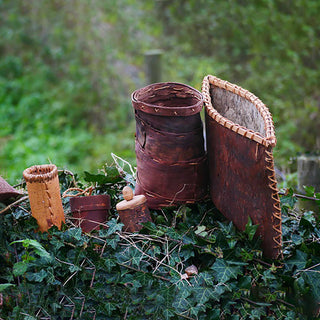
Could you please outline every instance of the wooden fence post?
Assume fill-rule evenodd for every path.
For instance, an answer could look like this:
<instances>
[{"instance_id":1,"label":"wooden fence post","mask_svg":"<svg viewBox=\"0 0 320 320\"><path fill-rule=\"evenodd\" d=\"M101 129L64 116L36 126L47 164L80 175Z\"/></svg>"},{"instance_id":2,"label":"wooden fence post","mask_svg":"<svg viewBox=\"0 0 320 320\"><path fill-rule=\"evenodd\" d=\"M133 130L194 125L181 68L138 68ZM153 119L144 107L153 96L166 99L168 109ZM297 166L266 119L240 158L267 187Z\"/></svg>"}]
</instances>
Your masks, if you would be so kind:
<instances>
[{"instance_id":1,"label":"wooden fence post","mask_svg":"<svg viewBox=\"0 0 320 320\"><path fill-rule=\"evenodd\" d=\"M145 52L145 68L147 85L150 84L154 83L161 82L162 74L162 68L161 64L162 50L154 49L156 50L152 50Z\"/></svg>"}]
</instances>

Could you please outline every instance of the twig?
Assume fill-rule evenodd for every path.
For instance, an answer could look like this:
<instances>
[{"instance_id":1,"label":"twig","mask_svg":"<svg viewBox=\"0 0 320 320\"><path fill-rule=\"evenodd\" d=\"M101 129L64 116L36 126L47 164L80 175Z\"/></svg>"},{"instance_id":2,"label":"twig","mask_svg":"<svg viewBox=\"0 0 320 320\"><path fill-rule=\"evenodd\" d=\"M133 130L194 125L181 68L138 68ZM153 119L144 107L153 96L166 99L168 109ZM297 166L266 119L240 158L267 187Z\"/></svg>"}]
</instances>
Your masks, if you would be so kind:
<instances>
[{"instance_id":1,"label":"twig","mask_svg":"<svg viewBox=\"0 0 320 320\"><path fill-rule=\"evenodd\" d=\"M293 193L292 196L295 197L304 199L316 201L320 201L320 199L319 199L315 197L311 197L300 194ZM281 195L285 195L283 196L289 195L285 192L279 191L280 196Z\"/></svg>"},{"instance_id":2,"label":"twig","mask_svg":"<svg viewBox=\"0 0 320 320\"><path fill-rule=\"evenodd\" d=\"M152 273L149 273L139 269L133 267L125 264L119 263L119 265L132 270L137 272L141 272L145 274L148 274L152 276L161 280L163 280L169 282L170 282L170 279L166 278L162 276L157 275Z\"/></svg>"},{"instance_id":3,"label":"twig","mask_svg":"<svg viewBox=\"0 0 320 320\"><path fill-rule=\"evenodd\" d=\"M259 263L267 266L268 267L272 267L272 265L264 261L257 258L253 258L253 260Z\"/></svg>"},{"instance_id":4,"label":"twig","mask_svg":"<svg viewBox=\"0 0 320 320\"><path fill-rule=\"evenodd\" d=\"M298 272L294 275L296 276L300 274L302 272L306 272L310 271L313 272L320 273L320 271L316 270L310 270L316 267L320 266L320 263L317 264L312 266L306 269L298 270Z\"/></svg>"},{"instance_id":5,"label":"twig","mask_svg":"<svg viewBox=\"0 0 320 320\"><path fill-rule=\"evenodd\" d=\"M62 198L71 197L77 197L81 195L84 195L91 196L92 193L95 188L92 185L84 190L79 188L70 188L64 191L62 195ZM79 193L73 194L67 192L71 192L72 191L76 191Z\"/></svg>"},{"instance_id":6,"label":"twig","mask_svg":"<svg viewBox=\"0 0 320 320\"><path fill-rule=\"evenodd\" d=\"M135 242L131 241L130 241L125 237L124 237L119 233L117 233L119 237L123 239L133 246L136 249L144 255L150 259L156 261L154 262L160 263L158 262L160 261L155 258L146 253L137 246L136 246ZM163 263L162 264L162 265L169 268L181 276L181 273L177 270L171 266L167 264Z\"/></svg>"},{"instance_id":7,"label":"twig","mask_svg":"<svg viewBox=\"0 0 320 320\"><path fill-rule=\"evenodd\" d=\"M295 308L295 306L281 299L277 299L277 301L290 307Z\"/></svg>"},{"instance_id":8,"label":"twig","mask_svg":"<svg viewBox=\"0 0 320 320\"><path fill-rule=\"evenodd\" d=\"M125 164L127 164L129 168L134 179L136 178L136 174L131 165L129 162L116 155L113 153L111 153L111 155L114 161L119 172L120 174L120 171L123 172L123 167L121 167L118 161L119 160L120 160Z\"/></svg>"},{"instance_id":9,"label":"twig","mask_svg":"<svg viewBox=\"0 0 320 320\"><path fill-rule=\"evenodd\" d=\"M74 264L64 261L61 260L56 257L55 258L58 262L72 266L76 266Z\"/></svg>"},{"instance_id":10,"label":"twig","mask_svg":"<svg viewBox=\"0 0 320 320\"><path fill-rule=\"evenodd\" d=\"M77 271L75 271L63 284L64 287L73 277L75 275L79 272Z\"/></svg>"},{"instance_id":11,"label":"twig","mask_svg":"<svg viewBox=\"0 0 320 320\"><path fill-rule=\"evenodd\" d=\"M69 175L72 177L72 181L74 186L77 187L77 183L75 179L74 174L70 171L66 169L62 170L58 170L59 173L63 172L64 174Z\"/></svg>"},{"instance_id":12,"label":"twig","mask_svg":"<svg viewBox=\"0 0 320 320\"><path fill-rule=\"evenodd\" d=\"M12 208L14 206L28 199L29 197L27 196L25 196L23 197L7 206L7 207L0 211L0 215L1 214Z\"/></svg>"},{"instance_id":13,"label":"twig","mask_svg":"<svg viewBox=\"0 0 320 320\"><path fill-rule=\"evenodd\" d=\"M197 320L194 318L192 318L188 316L178 313L175 312L175 314L186 319L193 320Z\"/></svg>"},{"instance_id":14,"label":"twig","mask_svg":"<svg viewBox=\"0 0 320 320\"><path fill-rule=\"evenodd\" d=\"M186 185L185 183L182 188L182 189L179 190L174 196L172 200L169 204L170 205L172 205L174 202L178 194L180 194L185 189Z\"/></svg>"}]
</instances>

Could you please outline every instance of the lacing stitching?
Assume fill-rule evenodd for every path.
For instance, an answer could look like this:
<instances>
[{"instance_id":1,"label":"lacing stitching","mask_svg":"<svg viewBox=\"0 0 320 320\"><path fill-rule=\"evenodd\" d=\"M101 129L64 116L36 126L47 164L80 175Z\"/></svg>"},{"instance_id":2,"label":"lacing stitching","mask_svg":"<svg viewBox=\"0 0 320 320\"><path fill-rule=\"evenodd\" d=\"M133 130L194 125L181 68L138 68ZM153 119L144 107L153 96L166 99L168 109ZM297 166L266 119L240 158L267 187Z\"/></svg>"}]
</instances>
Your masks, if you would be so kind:
<instances>
[{"instance_id":1,"label":"lacing stitching","mask_svg":"<svg viewBox=\"0 0 320 320\"><path fill-rule=\"evenodd\" d=\"M202 88L202 92L204 99L204 101L207 111L211 117L221 125L229 128L233 131L249 139L259 143L267 147L270 146L274 147L276 145L276 141L272 117L269 110L261 100L253 94L246 90L238 86L225 81L213 76L207 76L203 79ZM237 94L242 97L254 104L254 105L263 118L265 123L266 138L258 133L237 124L233 123L229 120L224 117L214 109L211 102L211 98L209 93L210 87L210 83L217 87L224 89L233 93Z\"/></svg>"},{"instance_id":2,"label":"lacing stitching","mask_svg":"<svg viewBox=\"0 0 320 320\"><path fill-rule=\"evenodd\" d=\"M271 173L267 176L270 182L268 185L271 190L272 190L272 194L271 197L274 202L273 205L274 210L272 213L274 220L273 229L279 234L275 236L274 235L273 240L276 244L273 248L280 249L282 245L281 243L282 241L281 214L280 201L279 197L276 178L275 175L274 166L273 155L271 151L265 150L266 155L265 159L266 163L267 163L266 168Z\"/></svg>"}]
</instances>

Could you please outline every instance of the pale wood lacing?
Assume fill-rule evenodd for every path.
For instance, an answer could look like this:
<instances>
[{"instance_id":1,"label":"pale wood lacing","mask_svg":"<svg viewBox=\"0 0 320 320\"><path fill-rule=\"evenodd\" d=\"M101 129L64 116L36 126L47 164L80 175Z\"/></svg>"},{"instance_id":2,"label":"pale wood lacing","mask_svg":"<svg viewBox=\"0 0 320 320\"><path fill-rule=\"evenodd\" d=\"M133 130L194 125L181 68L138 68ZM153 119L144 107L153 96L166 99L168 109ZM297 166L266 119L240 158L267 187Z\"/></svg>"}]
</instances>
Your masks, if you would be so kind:
<instances>
[{"instance_id":1,"label":"pale wood lacing","mask_svg":"<svg viewBox=\"0 0 320 320\"><path fill-rule=\"evenodd\" d=\"M273 228L276 232L277 234L273 238L273 240L275 244L274 248L281 249L282 245L282 238L281 215L281 211L279 194L277 186L277 182L275 174L273 153L271 151L265 150L266 155L265 159L266 163L266 167L267 171L269 171L268 177L269 181L268 187L272 190L272 195L271 197L273 201L273 205L274 211L272 212L273 218Z\"/></svg>"}]
</instances>

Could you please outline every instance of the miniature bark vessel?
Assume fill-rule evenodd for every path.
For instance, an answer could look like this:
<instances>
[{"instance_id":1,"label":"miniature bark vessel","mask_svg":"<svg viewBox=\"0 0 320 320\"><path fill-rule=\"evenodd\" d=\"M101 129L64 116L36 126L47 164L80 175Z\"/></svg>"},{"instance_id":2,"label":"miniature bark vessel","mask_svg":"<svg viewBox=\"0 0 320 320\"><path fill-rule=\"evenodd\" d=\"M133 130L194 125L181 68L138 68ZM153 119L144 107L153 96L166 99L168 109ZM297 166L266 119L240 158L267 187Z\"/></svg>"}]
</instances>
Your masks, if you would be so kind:
<instances>
[{"instance_id":1,"label":"miniature bark vessel","mask_svg":"<svg viewBox=\"0 0 320 320\"><path fill-rule=\"evenodd\" d=\"M149 207L154 209L171 206L183 203L193 203L204 198L207 194L207 169L206 154L204 149L203 126L200 116L200 112L203 106L202 94L190 86L178 83L155 83L133 92L132 97L132 103L135 110L136 128L136 137L137 177L136 194L144 194L147 198Z\"/></svg>"},{"instance_id":2,"label":"miniature bark vessel","mask_svg":"<svg viewBox=\"0 0 320 320\"><path fill-rule=\"evenodd\" d=\"M70 205L72 214L74 218L76 218L75 224L82 229L83 232L90 232L99 229L101 225L107 221L108 217L108 212L111 208L110 195L91 195L93 196L74 197L70 198Z\"/></svg>"},{"instance_id":3,"label":"miniature bark vessel","mask_svg":"<svg viewBox=\"0 0 320 320\"><path fill-rule=\"evenodd\" d=\"M143 195L139 195L133 196L133 191L129 186L125 186L123 190L123 194L124 200L120 202L115 206L119 214L121 222L124 224L124 231L135 232L141 230L143 226L141 223L152 221L149 210L147 206L147 198Z\"/></svg>"},{"instance_id":4,"label":"miniature bark vessel","mask_svg":"<svg viewBox=\"0 0 320 320\"><path fill-rule=\"evenodd\" d=\"M0 202L10 198L13 197L17 197L23 195L20 193L10 185L8 184L6 180L4 180L0 175Z\"/></svg>"},{"instance_id":5,"label":"miniature bark vessel","mask_svg":"<svg viewBox=\"0 0 320 320\"><path fill-rule=\"evenodd\" d=\"M210 195L217 208L240 229L244 230L250 216L253 224L259 225L257 232L262 238L262 244L265 256L276 259L281 253L281 210L274 169L274 163L272 150L276 143L274 128L272 117L267 107L254 95L243 88L209 75L204 78L202 89L206 110L206 125L208 157L210 180Z\"/></svg>"},{"instance_id":6,"label":"miniature bark vessel","mask_svg":"<svg viewBox=\"0 0 320 320\"><path fill-rule=\"evenodd\" d=\"M60 229L62 224L65 220L64 213L62 205L58 175L58 171L56 166L52 164L47 165L39 165L33 166L24 170L23 175L26 181L32 214L32 215L37 221L40 231L44 232L54 225Z\"/></svg>"}]
</instances>

